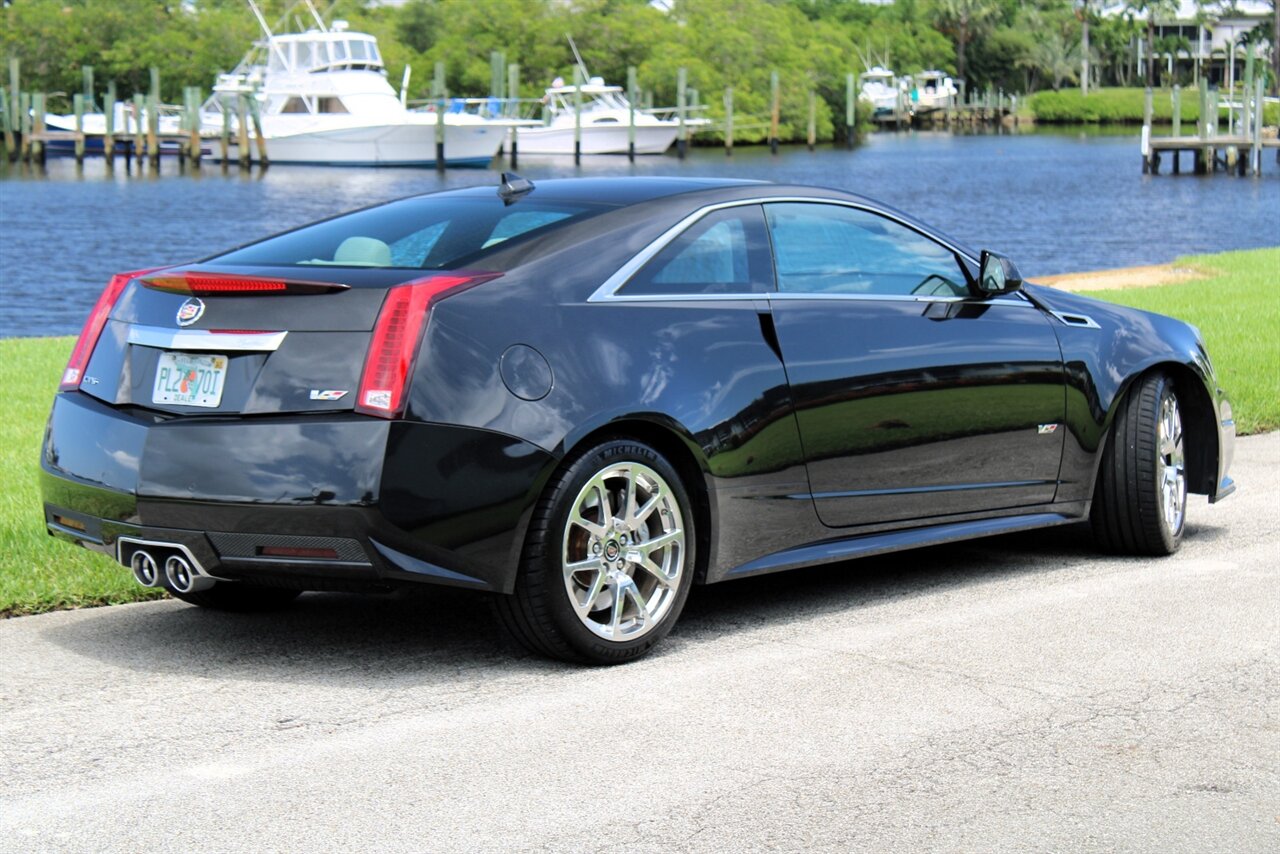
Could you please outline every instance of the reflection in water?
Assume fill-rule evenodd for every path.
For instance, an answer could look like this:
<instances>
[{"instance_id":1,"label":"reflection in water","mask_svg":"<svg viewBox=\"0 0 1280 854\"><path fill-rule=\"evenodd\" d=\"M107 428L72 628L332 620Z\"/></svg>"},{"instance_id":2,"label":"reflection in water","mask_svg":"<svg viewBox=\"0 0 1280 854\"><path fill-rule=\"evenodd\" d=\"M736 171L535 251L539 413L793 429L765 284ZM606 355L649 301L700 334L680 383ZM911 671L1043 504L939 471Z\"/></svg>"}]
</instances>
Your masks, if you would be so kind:
<instances>
[{"instance_id":1,"label":"reflection in water","mask_svg":"<svg viewBox=\"0 0 1280 854\"><path fill-rule=\"evenodd\" d=\"M522 157L518 171L534 180L579 175L671 175L736 177L837 187L875 197L916 215L974 247L1003 249L1028 276L1168 261L1179 254L1274 244L1280 213L1280 170L1271 168L1258 180L1140 175L1135 138L1069 130L1013 136L959 136L930 132L873 135L859 150L794 148L775 158L764 147L738 148L730 159L718 149L698 149L684 162L672 156L640 158L633 166L622 157L588 157L580 170L568 158ZM441 176L429 170L277 167L250 175L211 167L177 176L177 164L167 160L160 180L118 167L109 176L101 161L90 161L80 176L70 158L50 160L43 178L21 164L0 166L0 337L74 333L112 272L190 260L343 210L419 192L498 181L498 170L452 170ZM1231 221L1231 230L1203 229L1204 221Z\"/></svg>"}]
</instances>

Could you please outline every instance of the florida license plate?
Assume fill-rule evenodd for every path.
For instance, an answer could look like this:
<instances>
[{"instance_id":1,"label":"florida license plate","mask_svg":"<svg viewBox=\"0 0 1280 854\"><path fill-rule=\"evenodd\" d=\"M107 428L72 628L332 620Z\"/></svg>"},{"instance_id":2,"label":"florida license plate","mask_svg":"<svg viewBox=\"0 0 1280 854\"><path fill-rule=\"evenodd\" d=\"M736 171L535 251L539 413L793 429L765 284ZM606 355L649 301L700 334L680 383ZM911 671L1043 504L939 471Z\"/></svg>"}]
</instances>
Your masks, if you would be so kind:
<instances>
[{"instance_id":1,"label":"florida license plate","mask_svg":"<svg viewBox=\"0 0 1280 854\"><path fill-rule=\"evenodd\" d=\"M226 356L221 355L162 352L159 357L152 399L152 403L214 408L220 406L228 361Z\"/></svg>"}]
</instances>

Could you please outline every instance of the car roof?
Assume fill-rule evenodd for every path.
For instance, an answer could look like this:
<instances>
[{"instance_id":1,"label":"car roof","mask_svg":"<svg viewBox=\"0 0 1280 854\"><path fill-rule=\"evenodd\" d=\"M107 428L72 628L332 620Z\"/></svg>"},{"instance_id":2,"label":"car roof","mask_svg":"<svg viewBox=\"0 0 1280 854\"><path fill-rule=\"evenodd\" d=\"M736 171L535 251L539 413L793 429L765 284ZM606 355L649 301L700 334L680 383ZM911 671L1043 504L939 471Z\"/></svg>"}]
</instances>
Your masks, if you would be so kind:
<instances>
[{"instance_id":1,"label":"car roof","mask_svg":"<svg viewBox=\"0 0 1280 854\"><path fill-rule=\"evenodd\" d=\"M539 179L533 181L534 188L527 197L548 201L567 202L589 202L620 207L686 193L744 186L769 186L766 182L743 179L634 176L581 178ZM461 197L491 197L497 189L493 183L483 185L449 190L430 195Z\"/></svg>"}]
</instances>

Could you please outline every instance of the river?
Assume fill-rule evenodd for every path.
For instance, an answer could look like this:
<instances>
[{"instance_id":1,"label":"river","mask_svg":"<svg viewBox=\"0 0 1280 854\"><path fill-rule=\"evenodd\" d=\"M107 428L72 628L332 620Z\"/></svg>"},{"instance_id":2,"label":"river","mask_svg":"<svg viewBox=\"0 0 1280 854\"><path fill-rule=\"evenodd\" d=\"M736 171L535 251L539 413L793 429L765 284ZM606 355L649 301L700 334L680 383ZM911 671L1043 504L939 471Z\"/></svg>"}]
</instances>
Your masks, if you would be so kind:
<instances>
[{"instance_id":1,"label":"river","mask_svg":"<svg viewBox=\"0 0 1280 854\"><path fill-rule=\"evenodd\" d=\"M1266 151L1262 177L1141 175L1137 139L1130 133L1042 129L1017 135L951 135L940 131L872 135L857 149L787 147L774 157L763 147L738 147L730 158L721 149L695 148L683 162L672 155L639 158L633 166L623 157L591 157L577 170L569 158L521 157L519 173L529 178L632 174L741 177L842 188L878 199L910 212L974 248L991 248L1013 256L1027 277L1170 261L1178 255L1280 244L1280 164ZM442 176L431 170L277 166L261 174L210 167L180 175L176 161L166 160L159 176L126 172L120 159L110 175L100 159L90 159L80 172L71 158L51 159L43 175L21 165L0 165L0 338L76 333L95 298L112 272L190 260L334 213L397 197L449 187L497 183L499 168L451 170Z\"/></svg>"}]
</instances>

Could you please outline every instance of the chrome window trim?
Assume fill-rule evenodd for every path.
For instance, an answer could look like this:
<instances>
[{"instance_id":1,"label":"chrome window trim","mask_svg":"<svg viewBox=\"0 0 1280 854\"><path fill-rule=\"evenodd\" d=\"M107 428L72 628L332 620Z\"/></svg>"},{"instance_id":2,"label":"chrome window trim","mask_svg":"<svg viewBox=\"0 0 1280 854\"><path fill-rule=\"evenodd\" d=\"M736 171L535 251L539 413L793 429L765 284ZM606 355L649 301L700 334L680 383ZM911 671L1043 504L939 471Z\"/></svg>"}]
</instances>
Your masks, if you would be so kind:
<instances>
[{"instance_id":1,"label":"chrome window trim","mask_svg":"<svg viewBox=\"0 0 1280 854\"><path fill-rule=\"evenodd\" d=\"M236 351L268 352L277 350L286 338L288 331L270 332L250 332L218 333L205 330L173 329L149 326L130 326L126 343L159 348L186 351L206 351L213 352Z\"/></svg>"},{"instance_id":2,"label":"chrome window trim","mask_svg":"<svg viewBox=\"0 0 1280 854\"><path fill-rule=\"evenodd\" d=\"M967 300L973 297L931 297L910 295L846 294L807 293L770 291L745 294L716 294L628 295L617 293L643 266L686 230L708 214L723 209L773 203L812 203L842 206L881 216L913 231L947 248L957 255L977 264L978 260L949 242L879 208L844 200L801 196L753 197L752 198L711 204L696 210L665 231L626 262L587 298L588 303L623 301L629 302L735 300L769 298L906 300L925 302ZM1003 301L1030 304L1020 294L1018 299Z\"/></svg>"}]
</instances>

